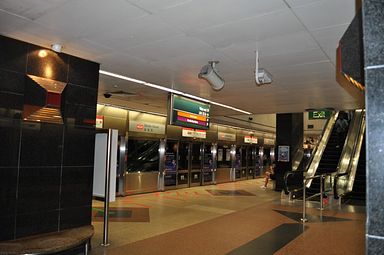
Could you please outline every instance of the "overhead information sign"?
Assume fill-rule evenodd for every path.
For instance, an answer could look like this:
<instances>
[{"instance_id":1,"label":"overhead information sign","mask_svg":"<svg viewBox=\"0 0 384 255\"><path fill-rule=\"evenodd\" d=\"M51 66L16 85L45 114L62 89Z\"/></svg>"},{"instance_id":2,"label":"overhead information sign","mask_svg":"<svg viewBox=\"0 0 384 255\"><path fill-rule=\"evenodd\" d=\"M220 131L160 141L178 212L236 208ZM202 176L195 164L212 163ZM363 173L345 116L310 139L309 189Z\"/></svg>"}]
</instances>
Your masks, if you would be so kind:
<instances>
[{"instance_id":1,"label":"overhead information sign","mask_svg":"<svg viewBox=\"0 0 384 255\"><path fill-rule=\"evenodd\" d=\"M258 143L258 139L256 137L250 136L245 136L244 138L244 142L247 143L256 144Z\"/></svg>"},{"instance_id":2,"label":"overhead information sign","mask_svg":"<svg viewBox=\"0 0 384 255\"><path fill-rule=\"evenodd\" d=\"M184 97L176 95L172 95L172 103L171 108L172 106L171 113L172 113L171 124L180 126L193 128L198 129L208 129L210 121L210 105L205 103L194 100Z\"/></svg>"},{"instance_id":3,"label":"overhead information sign","mask_svg":"<svg viewBox=\"0 0 384 255\"><path fill-rule=\"evenodd\" d=\"M206 131L204 130L197 130L189 128L183 128L182 131L182 136L185 137L199 138L204 139L206 138Z\"/></svg>"}]
</instances>

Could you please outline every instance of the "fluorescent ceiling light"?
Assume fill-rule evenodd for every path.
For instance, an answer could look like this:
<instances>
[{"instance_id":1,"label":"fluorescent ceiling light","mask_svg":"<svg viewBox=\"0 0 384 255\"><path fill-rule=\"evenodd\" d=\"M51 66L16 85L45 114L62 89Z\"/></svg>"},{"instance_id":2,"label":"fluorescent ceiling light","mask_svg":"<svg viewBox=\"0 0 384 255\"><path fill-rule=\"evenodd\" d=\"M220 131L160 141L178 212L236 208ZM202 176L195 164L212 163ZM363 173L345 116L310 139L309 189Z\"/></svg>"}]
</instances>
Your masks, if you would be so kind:
<instances>
[{"instance_id":1,"label":"fluorescent ceiling light","mask_svg":"<svg viewBox=\"0 0 384 255\"><path fill-rule=\"evenodd\" d=\"M194 99L205 102L222 107L229 109L246 114L253 114L251 113L243 110L230 106L216 102L203 98L186 93L173 89L165 87L155 84L132 78L125 76L102 70L99 70L99 73L102 74L113 77L132 82L146 86L161 90L179 95L180 95Z\"/></svg>"}]
</instances>

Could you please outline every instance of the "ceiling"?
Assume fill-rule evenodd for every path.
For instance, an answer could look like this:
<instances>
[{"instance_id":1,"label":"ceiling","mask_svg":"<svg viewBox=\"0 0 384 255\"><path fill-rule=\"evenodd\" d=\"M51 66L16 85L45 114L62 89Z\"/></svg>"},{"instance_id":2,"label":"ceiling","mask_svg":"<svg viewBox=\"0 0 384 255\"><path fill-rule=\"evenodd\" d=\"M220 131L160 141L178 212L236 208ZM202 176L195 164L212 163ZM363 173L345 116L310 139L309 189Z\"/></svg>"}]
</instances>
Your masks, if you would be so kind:
<instances>
[{"instance_id":1,"label":"ceiling","mask_svg":"<svg viewBox=\"0 0 384 255\"><path fill-rule=\"evenodd\" d=\"M357 102L335 82L335 50L340 39L355 15L355 0L168 0L33 0L1 0L0 5L0 34L48 47L53 43L62 43L64 52L95 61L101 64L101 69L175 89L245 110L254 114L302 112L309 108L353 109L359 107ZM125 107L166 114L167 93L162 91L110 77L100 74L99 102L121 105ZM197 77L202 66L212 59L220 61L217 67L226 85L221 91L213 91L207 83ZM273 84L259 87L255 85L254 77L256 48L259 52L260 66L268 70L273 76ZM219 118L233 117L248 120L248 116L222 107L212 106L212 116ZM108 99L103 97L104 91L124 91L134 94L127 96L114 95Z\"/></svg>"}]
</instances>

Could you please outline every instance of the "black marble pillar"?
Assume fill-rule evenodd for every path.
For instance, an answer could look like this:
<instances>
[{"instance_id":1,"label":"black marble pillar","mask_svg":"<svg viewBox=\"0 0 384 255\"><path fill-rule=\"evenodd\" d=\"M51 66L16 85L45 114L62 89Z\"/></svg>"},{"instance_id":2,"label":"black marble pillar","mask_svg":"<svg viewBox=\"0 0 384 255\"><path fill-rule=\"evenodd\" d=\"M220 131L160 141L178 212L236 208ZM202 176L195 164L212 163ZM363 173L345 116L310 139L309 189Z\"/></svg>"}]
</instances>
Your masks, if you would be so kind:
<instances>
[{"instance_id":1,"label":"black marble pillar","mask_svg":"<svg viewBox=\"0 0 384 255\"><path fill-rule=\"evenodd\" d=\"M363 29L365 72L366 102L366 108L367 120L366 131L367 137L366 141L367 151L367 217L366 240L366 254L382 254L384 249L384 166L383 162L384 154L384 2L381 0L365 0L363 3Z\"/></svg>"},{"instance_id":2,"label":"black marble pillar","mask_svg":"<svg viewBox=\"0 0 384 255\"><path fill-rule=\"evenodd\" d=\"M288 114L277 114L276 119L276 142L275 153L276 167L275 171L276 179L276 191L280 191L283 189L284 181L284 176L285 172L292 170L292 159L294 155L298 149L302 149L303 143L303 113L290 113ZM279 159L279 153L281 153L281 147L278 146L289 146L289 154L288 161L285 161L284 155L280 155Z\"/></svg>"},{"instance_id":3,"label":"black marble pillar","mask_svg":"<svg viewBox=\"0 0 384 255\"><path fill-rule=\"evenodd\" d=\"M62 53L56 53L35 45L5 37L0 35L0 241L19 238L42 233L56 231L91 224L91 214L94 146L96 109L99 71L99 64ZM30 91L31 80L27 75L32 75L58 81L67 84L61 96L61 103L60 112L63 118L63 124L49 123L42 121L27 121L22 116L26 106L35 101L37 95ZM42 50L46 50L47 54L43 58L38 54ZM43 90L42 88L32 84L36 88Z\"/></svg>"}]
</instances>

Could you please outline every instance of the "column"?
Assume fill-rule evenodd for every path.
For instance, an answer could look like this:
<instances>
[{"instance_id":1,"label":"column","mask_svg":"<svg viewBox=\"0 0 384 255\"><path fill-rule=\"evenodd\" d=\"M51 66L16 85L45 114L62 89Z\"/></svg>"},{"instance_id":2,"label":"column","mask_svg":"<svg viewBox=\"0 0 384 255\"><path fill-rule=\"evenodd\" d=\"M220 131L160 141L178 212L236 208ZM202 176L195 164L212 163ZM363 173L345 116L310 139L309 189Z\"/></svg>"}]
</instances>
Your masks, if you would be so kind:
<instances>
[{"instance_id":1,"label":"column","mask_svg":"<svg viewBox=\"0 0 384 255\"><path fill-rule=\"evenodd\" d=\"M275 170L276 182L276 186L275 190L280 192L283 188L284 182L284 176L285 172L292 170L292 159L295 153L300 149L302 150L303 142L303 113L291 113L287 114L277 114L276 119L276 137L275 158L276 166ZM286 146L288 146L289 155L284 154L284 150L288 148Z\"/></svg>"},{"instance_id":2,"label":"column","mask_svg":"<svg viewBox=\"0 0 384 255\"><path fill-rule=\"evenodd\" d=\"M363 3L363 32L364 48L365 70L366 104L367 124L366 128L367 156L367 217L366 240L366 254L382 254L384 246L384 170L383 166L384 152L384 51L384 2L381 0L365 0Z\"/></svg>"}]
</instances>

